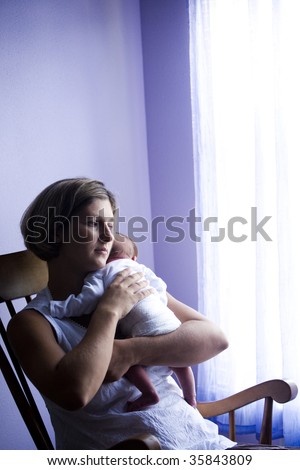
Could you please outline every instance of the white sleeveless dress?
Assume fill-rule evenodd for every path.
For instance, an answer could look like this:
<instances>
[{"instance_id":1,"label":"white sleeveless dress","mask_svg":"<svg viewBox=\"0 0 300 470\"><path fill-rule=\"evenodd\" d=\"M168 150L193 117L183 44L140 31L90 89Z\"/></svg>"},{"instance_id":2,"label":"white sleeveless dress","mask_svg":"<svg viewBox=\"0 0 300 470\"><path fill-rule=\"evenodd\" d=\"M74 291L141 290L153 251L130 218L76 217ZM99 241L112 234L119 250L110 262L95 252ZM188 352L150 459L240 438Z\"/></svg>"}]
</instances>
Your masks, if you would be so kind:
<instances>
[{"instance_id":1,"label":"white sleeveless dress","mask_svg":"<svg viewBox=\"0 0 300 470\"><path fill-rule=\"evenodd\" d=\"M96 395L85 408L75 411L68 411L58 406L47 398L43 397L47 406L55 432L56 444L56 449L107 449L121 441L135 434L144 433L152 433L159 439L162 449L192 449L225 449L236 445L232 441L218 434L218 429L215 424L205 419L183 399L181 390L171 376L172 372L168 367L154 366L146 369L160 397L160 402L142 411L130 412L125 412L127 402L136 399L140 392L124 378L112 383L102 385ZM27 305L25 309L34 309L42 314L52 326L59 344L64 351L68 352L78 344L85 334L86 329L69 319L59 319L51 317L50 312L51 294L47 287L39 293L36 298Z\"/></svg>"}]
</instances>

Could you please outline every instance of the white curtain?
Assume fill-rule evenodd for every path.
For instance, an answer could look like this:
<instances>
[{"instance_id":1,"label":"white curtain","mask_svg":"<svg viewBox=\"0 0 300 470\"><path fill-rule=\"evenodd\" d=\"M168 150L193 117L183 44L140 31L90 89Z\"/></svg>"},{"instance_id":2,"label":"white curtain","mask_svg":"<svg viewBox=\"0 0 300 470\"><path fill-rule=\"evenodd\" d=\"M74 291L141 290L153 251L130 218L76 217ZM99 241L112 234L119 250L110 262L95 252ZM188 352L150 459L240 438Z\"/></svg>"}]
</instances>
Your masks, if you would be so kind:
<instances>
[{"instance_id":1,"label":"white curtain","mask_svg":"<svg viewBox=\"0 0 300 470\"><path fill-rule=\"evenodd\" d=\"M193 120L196 201L197 231L198 239L199 309L210 318L219 323L229 338L230 348L198 369L198 398L210 400L223 397L259 382L273 378L291 378L300 386L300 184L300 125L300 1L294 0L189 0L191 80ZM286 445L300 445L300 398L285 405L275 406L274 436L284 436ZM237 423L241 432L252 432L261 420L262 402L239 412L237 416Z\"/></svg>"}]
</instances>

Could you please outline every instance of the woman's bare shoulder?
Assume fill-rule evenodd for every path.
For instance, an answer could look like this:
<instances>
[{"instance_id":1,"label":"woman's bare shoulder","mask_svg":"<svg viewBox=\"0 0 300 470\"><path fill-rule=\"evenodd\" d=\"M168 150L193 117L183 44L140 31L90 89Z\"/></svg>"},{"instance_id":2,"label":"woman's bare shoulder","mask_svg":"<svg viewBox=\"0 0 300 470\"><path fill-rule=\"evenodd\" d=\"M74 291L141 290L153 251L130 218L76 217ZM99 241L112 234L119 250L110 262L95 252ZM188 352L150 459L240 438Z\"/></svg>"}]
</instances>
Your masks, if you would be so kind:
<instances>
[{"instance_id":1,"label":"woman's bare shoulder","mask_svg":"<svg viewBox=\"0 0 300 470\"><path fill-rule=\"evenodd\" d=\"M57 366L65 354L58 343L54 332L51 325L44 316L34 310L25 310L14 316L10 321L7 328L9 342L24 372L30 380L41 393L61 405L60 396L63 388L59 388L60 382L57 382Z\"/></svg>"},{"instance_id":2,"label":"woman's bare shoulder","mask_svg":"<svg viewBox=\"0 0 300 470\"><path fill-rule=\"evenodd\" d=\"M15 328L17 328L25 326L29 323L36 322L40 322L43 324L47 324L48 323L46 319L37 311L33 309L25 309L27 310L23 310L12 317L8 324L8 329Z\"/></svg>"},{"instance_id":3,"label":"woman's bare shoulder","mask_svg":"<svg viewBox=\"0 0 300 470\"><path fill-rule=\"evenodd\" d=\"M8 324L7 329L7 333L9 341L13 346L17 345L18 343L22 343L25 339L27 343L29 339L33 339L38 336L48 335L52 332L54 338L54 336L51 325L40 313L35 310L27 309L29 310L24 310L17 314L12 317Z\"/></svg>"}]
</instances>

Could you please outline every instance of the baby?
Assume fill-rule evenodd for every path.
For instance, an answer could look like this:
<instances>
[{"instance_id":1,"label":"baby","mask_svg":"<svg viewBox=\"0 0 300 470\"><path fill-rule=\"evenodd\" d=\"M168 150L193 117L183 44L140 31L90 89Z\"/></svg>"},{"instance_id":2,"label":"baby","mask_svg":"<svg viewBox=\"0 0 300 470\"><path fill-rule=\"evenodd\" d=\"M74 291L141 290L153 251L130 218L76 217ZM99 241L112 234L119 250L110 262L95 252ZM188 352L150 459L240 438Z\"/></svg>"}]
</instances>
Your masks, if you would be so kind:
<instances>
[{"instance_id":1,"label":"baby","mask_svg":"<svg viewBox=\"0 0 300 470\"><path fill-rule=\"evenodd\" d=\"M118 332L124 337L151 336L166 334L178 328L181 323L174 314L167 306L166 284L149 269L136 261L138 253L136 245L130 238L120 234L116 234L112 249L105 267L87 275L81 292L78 296L71 295L64 301L51 301L50 307L52 316L59 318L74 317L91 314L96 307L99 297L103 294L105 289L113 280L118 273L128 267L134 272L142 272L149 285L155 289L155 293L138 302L127 315L118 323ZM159 397L144 367L139 365L131 366L125 376L128 380L138 388L141 394L137 399L127 404L127 411L137 411L159 402ZM175 373L181 386L184 398L191 406L196 407L196 396L193 372L190 367L177 367L172 369Z\"/></svg>"}]
</instances>

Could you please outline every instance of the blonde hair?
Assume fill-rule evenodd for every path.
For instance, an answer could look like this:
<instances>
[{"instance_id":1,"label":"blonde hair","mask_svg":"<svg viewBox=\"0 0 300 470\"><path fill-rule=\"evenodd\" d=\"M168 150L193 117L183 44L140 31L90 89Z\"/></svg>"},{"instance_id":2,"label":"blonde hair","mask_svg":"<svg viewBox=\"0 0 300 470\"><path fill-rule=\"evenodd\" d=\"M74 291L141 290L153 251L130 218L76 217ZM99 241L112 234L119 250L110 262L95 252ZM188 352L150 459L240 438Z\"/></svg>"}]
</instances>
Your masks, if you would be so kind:
<instances>
[{"instance_id":1,"label":"blonde hair","mask_svg":"<svg viewBox=\"0 0 300 470\"><path fill-rule=\"evenodd\" d=\"M63 227L70 223L71 217L83 206L89 203L95 198L103 199L108 199L114 213L116 209L116 200L114 196L105 186L102 182L86 178L68 178L53 183L44 189L34 200L25 211L22 217L20 226L24 241L26 247L36 255L43 260L48 261L52 258L58 256L60 248L61 242L56 240L57 223Z\"/></svg>"}]
</instances>

